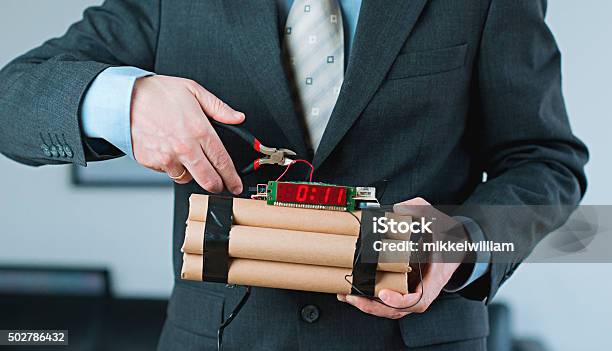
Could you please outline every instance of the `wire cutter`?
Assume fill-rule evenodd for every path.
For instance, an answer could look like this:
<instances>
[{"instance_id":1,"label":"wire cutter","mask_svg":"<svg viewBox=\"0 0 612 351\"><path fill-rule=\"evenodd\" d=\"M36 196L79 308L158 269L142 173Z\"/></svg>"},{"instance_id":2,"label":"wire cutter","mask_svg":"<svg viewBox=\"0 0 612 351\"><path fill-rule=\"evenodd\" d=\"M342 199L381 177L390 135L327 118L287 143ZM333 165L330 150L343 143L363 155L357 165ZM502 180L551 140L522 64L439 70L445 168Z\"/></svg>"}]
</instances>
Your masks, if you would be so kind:
<instances>
[{"instance_id":1,"label":"wire cutter","mask_svg":"<svg viewBox=\"0 0 612 351\"><path fill-rule=\"evenodd\" d=\"M240 137L252 146L254 150L267 156L265 157L258 158L242 169L241 174L246 175L258 170L260 166L264 165L273 164L284 166L287 166L295 161L287 156L296 156L295 152L289 149L269 147L264 145L254 136L244 128L237 125L225 124L215 120L210 119L213 125L216 125L232 132Z\"/></svg>"}]
</instances>

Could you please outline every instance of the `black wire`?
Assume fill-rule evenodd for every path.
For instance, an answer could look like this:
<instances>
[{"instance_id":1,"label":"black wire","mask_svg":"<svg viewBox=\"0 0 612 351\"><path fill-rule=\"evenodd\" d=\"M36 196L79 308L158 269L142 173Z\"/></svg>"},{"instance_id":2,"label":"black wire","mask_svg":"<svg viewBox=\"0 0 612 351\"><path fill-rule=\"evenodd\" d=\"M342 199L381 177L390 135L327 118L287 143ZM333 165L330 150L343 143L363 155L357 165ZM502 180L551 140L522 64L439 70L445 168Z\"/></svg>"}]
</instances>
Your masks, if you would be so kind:
<instances>
[{"instance_id":1,"label":"black wire","mask_svg":"<svg viewBox=\"0 0 612 351\"><path fill-rule=\"evenodd\" d=\"M358 222L361 226L361 222L360 220L353 212L349 211L347 212L352 215Z\"/></svg>"},{"instance_id":2,"label":"black wire","mask_svg":"<svg viewBox=\"0 0 612 351\"><path fill-rule=\"evenodd\" d=\"M387 304L379 298L370 296L363 292L352 283L348 278L353 276L351 274L345 275L345 281L347 281L355 291L356 291L362 296L379 303L387 307L394 309L398 311L404 311L404 312L420 303L423 297L424 293L424 285L422 271L421 262L420 257L418 252L416 253L419 275L419 280L421 288L421 292L418 300L413 304L409 306L400 308L393 306ZM354 213L349 211L349 212L358 222L361 226L361 221ZM357 254L355 261L357 261L361 254L361 250ZM408 275L407 277L407 284L408 282Z\"/></svg>"},{"instance_id":3,"label":"black wire","mask_svg":"<svg viewBox=\"0 0 612 351\"><path fill-rule=\"evenodd\" d=\"M393 309L399 311L405 312L409 312L408 310L413 307L420 303L423 297L424 293L424 287L422 271L420 259L418 257L419 255L417 254L417 258L419 274L419 278L421 287L421 292L418 300L413 304L409 306L405 307L401 307L401 308L393 306L387 304L379 298L370 296L363 292L355 286L352 283L347 277L352 277L353 274L345 275L345 279L352 287L356 291L363 297L367 298L371 300L379 303L385 306ZM408 276L407 279L408 282Z\"/></svg>"},{"instance_id":4,"label":"black wire","mask_svg":"<svg viewBox=\"0 0 612 351\"><path fill-rule=\"evenodd\" d=\"M247 301L250 296L251 292L251 286L246 286L245 292L242 298L234 308L228 317L228 318L223 321L220 325L218 329L217 336L217 349L220 351L222 346L223 336L224 329L229 325L238 314Z\"/></svg>"}]
</instances>

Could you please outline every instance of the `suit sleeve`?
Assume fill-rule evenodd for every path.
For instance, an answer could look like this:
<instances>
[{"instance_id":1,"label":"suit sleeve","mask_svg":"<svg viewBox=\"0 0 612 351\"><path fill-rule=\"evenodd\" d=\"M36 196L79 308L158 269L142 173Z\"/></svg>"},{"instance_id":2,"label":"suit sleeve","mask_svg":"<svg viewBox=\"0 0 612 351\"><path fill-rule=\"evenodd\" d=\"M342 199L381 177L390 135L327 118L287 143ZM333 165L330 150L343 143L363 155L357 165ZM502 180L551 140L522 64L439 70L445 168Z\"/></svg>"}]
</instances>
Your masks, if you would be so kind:
<instances>
[{"instance_id":1,"label":"suit sleeve","mask_svg":"<svg viewBox=\"0 0 612 351\"><path fill-rule=\"evenodd\" d=\"M159 1L121 0L107 0L103 5L86 9L82 20L72 25L64 36L49 41L14 60L0 71L0 152L12 159L28 165L60 164L71 163L85 166L87 161L101 160L123 155L120 151L108 143L105 154L96 153L83 136L79 119L81 104L87 90L99 73L112 66L133 66L153 71L159 21ZM100 139L91 143L106 143Z\"/></svg>"},{"instance_id":2,"label":"suit sleeve","mask_svg":"<svg viewBox=\"0 0 612 351\"><path fill-rule=\"evenodd\" d=\"M474 123L482 167L489 179L480 184L468 198L459 212L479 224L487 240L515 243L516 251L509 253L492 253L489 271L459 293L469 298L491 300L499 287L513 272L544 236L563 224L581 199L586 189L586 180L583 168L588 158L588 152L584 144L572 134L564 104L561 87L560 54L553 37L545 22L546 1L536 0L491 0L483 32L477 62L477 73L479 117Z\"/></svg>"}]
</instances>

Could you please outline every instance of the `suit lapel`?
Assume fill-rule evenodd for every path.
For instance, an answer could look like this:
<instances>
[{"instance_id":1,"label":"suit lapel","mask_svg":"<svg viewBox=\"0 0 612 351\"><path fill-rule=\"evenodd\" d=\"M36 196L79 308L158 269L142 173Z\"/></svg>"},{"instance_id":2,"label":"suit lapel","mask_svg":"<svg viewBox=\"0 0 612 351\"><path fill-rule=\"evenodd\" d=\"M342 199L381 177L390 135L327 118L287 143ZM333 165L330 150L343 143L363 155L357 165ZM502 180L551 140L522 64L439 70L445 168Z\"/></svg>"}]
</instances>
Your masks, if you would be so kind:
<instances>
[{"instance_id":1,"label":"suit lapel","mask_svg":"<svg viewBox=\"0 0 612 351\"><path fill-rule=\"evenodd\" d=\"M283 67L278 25L278 15L275 0L255 1L228 1L222 0L229 28L233 36L232 44L244 68L247 72L254 86L293 148L301 156L306 156L306 148L303 130L293 102L287 77Z\"/></svg>"},{"instance_id":2,"label":"suit lapel","mask_svg":"<svg viewBox=\"0 0 612 351\"><path fill-rule=\"evenodd\" d=\"M341 140L365 108L379 87L415 24L427 0L388 0L384 1L370 0L364 0L361 7L355 38L343 84L335 107L313 160L314 167L319 167Z\"/></svg>"}]
</instances>

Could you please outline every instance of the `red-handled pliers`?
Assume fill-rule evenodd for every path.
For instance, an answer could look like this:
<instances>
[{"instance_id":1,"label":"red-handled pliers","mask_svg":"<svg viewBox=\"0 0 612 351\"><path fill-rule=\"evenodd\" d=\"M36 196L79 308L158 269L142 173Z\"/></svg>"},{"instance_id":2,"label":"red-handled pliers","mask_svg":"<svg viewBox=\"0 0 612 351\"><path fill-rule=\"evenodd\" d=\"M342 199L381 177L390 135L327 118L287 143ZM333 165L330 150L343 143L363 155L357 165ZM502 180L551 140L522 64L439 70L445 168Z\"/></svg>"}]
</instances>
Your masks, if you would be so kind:
<instances>
[{"instance_id":1,"label":"red-handled pliers","mask_svg":"<svg viewBox=\"0 0 612 351\"><path fill-rule=\"evenodd\" d=\"M242 169L241 174L245 175L257 170L261 165L274 164L283 166L287 166L295 161L287 156L296 156L295 152L289 149L268 147L264 145L254 136L248 131L238 125L225 124L215 120L211 119L210 120L213 124L228 130L236 134L252 146L254 150L268 156L257 159Z\"/></svg>"}]
</instances>

